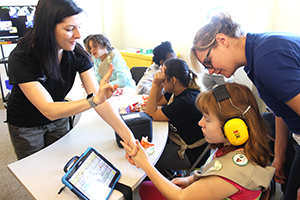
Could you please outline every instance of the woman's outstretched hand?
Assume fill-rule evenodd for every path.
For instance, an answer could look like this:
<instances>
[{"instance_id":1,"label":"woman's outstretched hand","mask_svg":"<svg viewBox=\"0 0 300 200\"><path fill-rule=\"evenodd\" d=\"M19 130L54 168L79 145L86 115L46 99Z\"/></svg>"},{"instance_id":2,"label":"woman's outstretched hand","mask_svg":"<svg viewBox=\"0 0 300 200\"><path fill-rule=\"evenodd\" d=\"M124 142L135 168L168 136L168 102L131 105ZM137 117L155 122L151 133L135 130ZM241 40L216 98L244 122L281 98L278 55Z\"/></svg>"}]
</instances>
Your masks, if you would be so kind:
<instances>
[{"instance_id":1,"label":"woman's outstretched hand","mask_svg":"<svg viewBox=\"0 0 300 200\"><path fill-rule=\"evenodd\" d=\"M114 67L111 63L110 66L107 72L101 80L100 83L100 87L98 92L97 95L96 95L99 100L99 102L103 103L103 102L111 97L114 92L119 86L118 84L112 86L109 82L113 72L114 68Z\"/></svg>"}]
</instances>

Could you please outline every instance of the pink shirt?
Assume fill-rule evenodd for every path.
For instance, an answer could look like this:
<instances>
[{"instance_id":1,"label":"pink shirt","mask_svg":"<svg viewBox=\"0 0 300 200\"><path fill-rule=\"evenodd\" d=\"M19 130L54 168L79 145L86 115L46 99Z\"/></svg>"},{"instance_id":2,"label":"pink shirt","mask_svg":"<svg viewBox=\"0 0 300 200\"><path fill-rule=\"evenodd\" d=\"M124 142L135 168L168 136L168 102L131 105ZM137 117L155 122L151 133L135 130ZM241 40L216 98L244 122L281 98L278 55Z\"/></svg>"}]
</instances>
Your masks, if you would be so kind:
<instances>
[{"instance_id":1,"label":"pink shirt","mask_svg":"<svg viewBox=\"0 0 300 200\"><path fill-rule=\"evenodd\" d=\"M228 179L220 176L219 177L228 182L237 188L238 188L239 191L231 196L228 197L229 199L234 200L248 200L259 199L262 191L261 190L257 190L257 191L247 189Z\"/></svg>"}]
</instances>

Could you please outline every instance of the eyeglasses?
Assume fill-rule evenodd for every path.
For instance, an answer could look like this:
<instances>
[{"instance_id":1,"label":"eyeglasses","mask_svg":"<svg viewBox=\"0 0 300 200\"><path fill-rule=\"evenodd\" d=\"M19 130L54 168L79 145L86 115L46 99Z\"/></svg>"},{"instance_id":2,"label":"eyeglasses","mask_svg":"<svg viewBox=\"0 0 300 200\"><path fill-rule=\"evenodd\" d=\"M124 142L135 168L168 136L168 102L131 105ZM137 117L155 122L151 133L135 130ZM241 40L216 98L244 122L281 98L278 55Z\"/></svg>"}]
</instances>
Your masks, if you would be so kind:
<instances>
[{"instance_id":1,"label":"eyeglasses","mask_svg":"<svg viewBox=\"0 0 300 200\"><path fill-rule=\"evenodd\" d=\"M210 47L208 52L205 58L204 59L203 64L206 70L207 69L213 69L214 68L211 62L212 61L207 61L210 53L211 52L211 48L213 47Z\"/></svg>"}]
</instances>

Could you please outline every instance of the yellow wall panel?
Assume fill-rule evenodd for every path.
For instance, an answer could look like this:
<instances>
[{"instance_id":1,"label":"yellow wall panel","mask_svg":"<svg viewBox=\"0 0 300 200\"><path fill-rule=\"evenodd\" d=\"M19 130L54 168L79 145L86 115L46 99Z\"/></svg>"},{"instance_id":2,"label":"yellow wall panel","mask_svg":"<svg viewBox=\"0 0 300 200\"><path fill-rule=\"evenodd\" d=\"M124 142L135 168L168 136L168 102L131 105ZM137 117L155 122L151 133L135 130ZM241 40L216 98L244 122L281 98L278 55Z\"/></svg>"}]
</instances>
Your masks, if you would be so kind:
<instances>
[{"instance_id":1,"label":"yellow wall panel","mask_svg":"<svg viewBox=\"0 0 300 200\"><path fill-rule=\"evenodd\" d=\"M129 68L130 69L135 66L144 66L148 67L153 63L152 60L153 55L152 54L144 55L146 54L134 53L130 52L120 51L121 54L125 61L126 61L127 65Z\"/></svg>"}]
</instances>

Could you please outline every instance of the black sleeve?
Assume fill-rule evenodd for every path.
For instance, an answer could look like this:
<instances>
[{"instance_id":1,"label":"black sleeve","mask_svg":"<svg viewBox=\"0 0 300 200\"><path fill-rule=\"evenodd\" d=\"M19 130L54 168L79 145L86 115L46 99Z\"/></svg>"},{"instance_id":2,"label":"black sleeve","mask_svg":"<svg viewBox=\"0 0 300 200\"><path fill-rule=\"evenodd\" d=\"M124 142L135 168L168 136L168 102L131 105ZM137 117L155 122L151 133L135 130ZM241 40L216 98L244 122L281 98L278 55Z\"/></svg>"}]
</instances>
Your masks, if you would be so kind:
<instances>
[{"instance_id":1,"label":"black sleeve","mask_svg":"<svg viewBox=\"0 0 300 200\"><path fill-rule=\"evenodd\" d=\"M38 73L36 65L33 60L32 60L28 54L26 54L20 46L17 46L11 53L9 57L8 63L9 79L9 83L11 84L15 84L28 82L35 81L38 79Z\"/></svg>"}]
</instances>

